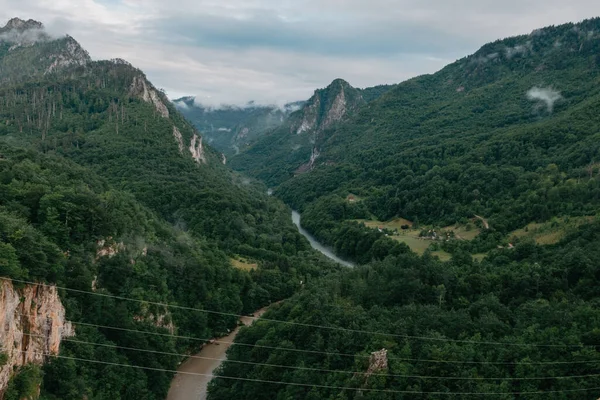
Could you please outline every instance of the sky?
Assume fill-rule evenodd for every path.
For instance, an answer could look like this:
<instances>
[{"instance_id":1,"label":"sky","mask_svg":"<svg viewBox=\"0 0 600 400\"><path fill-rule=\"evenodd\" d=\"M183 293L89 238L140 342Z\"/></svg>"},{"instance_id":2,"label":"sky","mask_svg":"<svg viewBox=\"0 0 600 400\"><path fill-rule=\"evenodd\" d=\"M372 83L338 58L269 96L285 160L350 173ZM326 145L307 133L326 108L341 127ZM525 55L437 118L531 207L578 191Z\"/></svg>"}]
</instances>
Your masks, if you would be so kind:
<instances>
[{"instance_id":1,"label":"sky","mask_svg":"<svg viewBox=\"0 0 600 400\"><path fill-rule=\"evenodd\" d=\"M248 0L0 0L0 26L13 17L39 20L54 34L71 34L96 59L123 58L144 71L155 86L164 89L171 99L187 95L196 96L198 103L214 106L222 104L242 105L252 100L260 104L280 104L309 98L315 89L325 87L335 78L343 78L356 87L396 83L418 75L435 72L445 65L474 52L485 43L510 36L529 33L538 28L600 16L600 2L594 0Z\"/></svg>"}]
</instances>

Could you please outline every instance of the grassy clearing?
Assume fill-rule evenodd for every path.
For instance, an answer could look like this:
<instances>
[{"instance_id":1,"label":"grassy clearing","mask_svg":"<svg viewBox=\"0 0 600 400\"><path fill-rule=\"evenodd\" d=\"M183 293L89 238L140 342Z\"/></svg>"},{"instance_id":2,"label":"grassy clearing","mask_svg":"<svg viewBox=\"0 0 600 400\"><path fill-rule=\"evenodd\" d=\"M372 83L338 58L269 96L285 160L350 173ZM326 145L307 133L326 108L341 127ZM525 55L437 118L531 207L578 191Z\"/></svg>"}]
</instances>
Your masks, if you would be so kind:
<instances>
[{"instance_id":1,"label":"grassy clearing","mask_svg":"<svg viewBox=\"0 0 600 400\"><path fill-rule=\"evenodd\" d=\"M376 220L366 220L362 219L354 221L361 223L370 228L389 230L397 233L389 236L395 240L404 243L410 247L412 251L420 255L424 254L434 241L425 239L419 237L422 230L434 229L430 226L421 226L413 230L413 222L403 218L396 218L392 220L384 222ZM482 231L473 223L466 225L458 225L446 227L441 229L437 228L435 229L443 238L446 232L454 232L456 238L460 240L472 240ZM451 259L451 254L441 250L432 252L433 255L439 257L441 261L447 261ZM409 229L401 229L408 224ZM481 259L485 256L481 254Z\"/></svg>"},{"instance_id":2,"label":"grassy clearing","mask_svg":"<svg viewBox=\"0 0 600 400\"><path fill-rule=\"evenodd\" d=\"M402 225L408 225L411 229L413 225L412 222L403 218L397 218L390 221L384 222L376 220L367 220L362 219L360 220L355 220L360 223L364 223L367 227L372 228L378 228L382 227L386 229L402 231ZM417 230L417 237L419 232L421 232Z\"/></svg>"},{"instance_id":3,"label":"grassy clearing","mask_svg":"<svg viewBox=\"0 0 600 400\"><path fill-rule=\"evenodd\" d=\"M230 260L233 266L238 269L248 271L255 270L259 267L257 263L253 263L250 261L241 257L237 257L235 258L230 258Z\"/></svg>"},{"instance_id":4,"label":"grassy clearing","mask_svg":"<svg viewBox=\"0 0 600 400\"><path fill-rule=\"evenodd\" d=\"M469 241L474 239L476 237L481 233L481 229L478 228L473 224L470 223L466 225L461 225L449 226L441 229L444 231L450 232L450 231L454 232L454 233L457 238Z\"/></svg>"},{"instance_id":5,"label":"grassy clearing","mask_svg":"<svg viewBox=\"0 0 600 400\"><path fill-rule=\"evenodd\" d=\"M592 222L597 217L572 217L568 218L554 218L550 221L543 223L530 223L525 227L511 232L508 236L509 240L522 239L528 238L533 239L538 245L549 245L558 243L561 240L568 234L583 224Z\"/></svg>"},{"instance_id":6,"label":"grassy clearing","mask_svg":"<svg viewBox=\"0 0 600 400\"><path fill-rule=\"evenodd\" d=\"M481 261L488 255L484 253L479 253L477 254L472 255L472 258L477 261Z\"/></svg>"},{"instance_id":7,"label":"grassy clearing","mask_svg":"<svg viewBox=\"0 0 600 400\"><path fill-rule=\"evenodd\" d=\"M412 251L418 254L422 255L429 247L432 242L427 240L419 239L419 238L406 235L406 236L395 235L390 237L400 242L404 243L410 247Z\"/></svg>"},{"instance_id":8,"label":"grassy clearing","mask_svg":"<svg viewBox=\"0 0 600 400\"><path fill-rule=\"evenodd\" d=\"M452 255L444 251L435 251L431 253L433 254L431 255L439 257L440 260L444 262L447 261L449 261L451 259Z\"/></svg>"}]
</instances>

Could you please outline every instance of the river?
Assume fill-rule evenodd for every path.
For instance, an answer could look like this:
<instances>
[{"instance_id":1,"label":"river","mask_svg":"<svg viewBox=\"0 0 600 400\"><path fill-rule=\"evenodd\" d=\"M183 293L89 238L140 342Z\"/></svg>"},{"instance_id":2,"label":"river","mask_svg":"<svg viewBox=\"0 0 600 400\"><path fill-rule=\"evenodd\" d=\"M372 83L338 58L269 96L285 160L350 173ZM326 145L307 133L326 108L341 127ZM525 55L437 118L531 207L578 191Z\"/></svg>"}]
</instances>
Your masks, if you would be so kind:
<instances>
[{"instance_id":1,"label":"river","mask_svg":"<svg viewBox=\"0 0 600 400\"><path fill-rule=\"evenodd\" d=\"M168 393L167 400L205 400L207 397L207 387L213 373L226 358L226 353L231 344L238 333L240 328L238 327L227 336L218 339L218 343L206 344L199 353L189 358L178 368L178 372L173 379ZM248 317L241 317L242 323L248 327L255 319ZM264 308L254 313L254 317L259 317L266 312L268 308ZM193 375L195 374L203 374L209 376Z\"/></svg>"},{"instance_id":2,"label":"river","mask_svg":"<svg viewBox=\"0 0 600 400\"><path fill-rule=\"evenodd\" d=\"M307 238L313 248L317 250L329 258L337 262L338 263L348 267L353 267L356 265L351 262L342 259L334 254L332 250L318 242L311 234L301 227L300 221L301 217L297 211L292 211L292 221L297 227L300 233Z\"/></svg>"},{"instance_id":3,"label":"river","mask_svg":"<svg viewBox=\"0 0 600 400\"><path fill-rule=\"evenodd\" d=\"M207 397L207 387L213 373L226 358L226 353L228 349L238 333L240 328L238 327L227 336L219 339L219 343L206 344L200 352L186 360L178 369L178 373L175 375L168 393L167 400L205 400ZM297 211L292 211L292 221L297 227L300 233L307 238L313 248L317 250L329 258L347 267L354 267L353 263L344 260L335 255L330 249L320 243L300 225L300 215ZM242 317L241 320L244 325L250 325L254 319L249 317ZM254 313L254 317L259 317L267 311L267 307ZM193 374L204 374L205 376Z\"/></svg>"}]
</instances>

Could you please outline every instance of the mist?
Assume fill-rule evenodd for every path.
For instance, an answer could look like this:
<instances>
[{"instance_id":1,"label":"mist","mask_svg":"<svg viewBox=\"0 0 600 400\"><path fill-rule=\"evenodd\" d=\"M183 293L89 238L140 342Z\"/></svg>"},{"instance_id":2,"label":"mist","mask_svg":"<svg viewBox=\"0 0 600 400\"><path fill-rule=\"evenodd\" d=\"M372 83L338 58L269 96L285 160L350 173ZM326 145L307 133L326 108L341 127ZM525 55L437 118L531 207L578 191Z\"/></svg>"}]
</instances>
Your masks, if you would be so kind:
<instances>
[{"instance_id":1,"label":"mist","mask_svg":"<svg viewBox=\"0 0 600 400\"><path fill-rule=\"evenodd\" d=\"M551 88L546 88L534 87L528 91L526 95L529 100L534 101L542 102L546 104L548 112L552 113L555 103L563 98L559 92Z\"/></svg>"}]
</instances>

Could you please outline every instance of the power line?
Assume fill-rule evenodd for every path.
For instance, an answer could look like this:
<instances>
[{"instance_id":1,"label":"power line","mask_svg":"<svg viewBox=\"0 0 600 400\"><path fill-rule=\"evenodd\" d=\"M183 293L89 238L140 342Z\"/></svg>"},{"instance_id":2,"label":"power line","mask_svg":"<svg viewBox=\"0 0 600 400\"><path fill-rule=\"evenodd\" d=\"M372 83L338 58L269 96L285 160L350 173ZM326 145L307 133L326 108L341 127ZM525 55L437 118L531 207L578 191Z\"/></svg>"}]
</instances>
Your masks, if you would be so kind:
<instances>
[{"instance_id":1,"label":"power line","mask_svg":"<svg viewBox=\"0 0 600 400\"><path fill-rule=\"evenodd\" d=\"M376 376L415 379L433 379L456 380L506 380L511 381L534 380L566 379L587 378L600 377L600 374L573 375L567 376L524 377L523 378L513 377L457 377L393 374L371 373L360 371L352 371L336 370L283 365L236 360L229 360L225 358L217 358L160 351L121 346L112 344L96 343L65 338L61 341L125 350L164 355L183 357L194 359L217 361L249 365L255 365L267 367L281 368L319 372L349 374L355 375ZM27 336L45 338L45 335L38 335L23 333Z\"/></svg>"},{"instance_id":2,"label":"power line","mask_svg":"<svg viewBox=\"0 0 600 400\"><path fill-rule=\"evenodd\" d=\"M281 323L294 326L298 326L310 328L315 328L354 333L377 335L416 340L473 344L492 345L518 347L564 348L567 347L585 347L594 348L600 345L568 344L541 344L487 341L468 340L458 339L428 337L411 335L395 334L372 331L351 329L347 328L321 325L288 321L259 317L251 317L243 315L202 309L142 300L107 294L80 290L22 280L0 277L0 280L4 280L33 285L46 286L73 292L122 300L171 308L193 311L239 318L243 317L251 319L255 321L259 319L263 321Z\"/></svg>"},{"instance_id":3,"label":"power line","mask_svg":"<svg viewBox=\"0 0 600 400\"><path fill-rule=\"evenodd\" d=\"M320 354L330 356L337 356L369 359L370 355L361 355L346 353L320 351L261 345L236 342L224 341L216 339L201 338L140 330L79 322L70 322L74 325L77 325L136 333L165 337L171 337L177 339L217 343L227 345L260 348L271 350L286 351L299 353ZM498 362L476 361L435 360L393 357L388 357L388 360L452 364L491 365L544 365L575 364L580 364L599 363L600 360L578 361L559 361L537 362ZM22 316L27 316L24 314L18 314Z\"/></svg>"},{"instance_id":4,"label":"power line","mask_svg":"<svg viewBox=\"0 0 600 400\"><path fill-rule=\"evenodd\" d=\"M260 348L271 350L285 351L314 354L320 354L330 356L338 356L369 359L370 355L364 355L345 353L320 351L261 345L219 340L220 339L210 339L148 331L126 328L79 322L71 322L73 325L77 325L136 333L165 337L171 337L177 339L217 343L232 346L242 346ZM595 364L600 363L600 360L561 361L548 361L506 362L482 361L435 360L397 357L388 357L388 360L418 362L453 364L498 365L564 365L587 364ZM17 315L24 316L34 316L32 315L17 313ZM175 354L184 357L188 357L188 355L182 354Z\"/></svg>"},{"instance_id":5,"label":"power line","mask_svg":"<svg viewBox=\"0 0 600 400\"><path fill-rule=\"evenodd\" d=\"M364 392L393 393L400 394L452 395L462 396L481 395L514 395L533 395L565 393L584 392L600 390L600 387L577 389L571 389L547 391L500 392L438 392L416 391L385 389L365 389L342 386L333 386L316 384L277 381L227 376L180 371L142 366L125 364L65 356L57 355L51 355L51 357L76 361L80 361L106 365L116 366L147 370L158 372L163 372L186 375L199 376L232 380L261 383L296 386L301 387L330 389L331 390L353 390ZM40 355L47 355L42 353L36 353Z\"/></svg>"}]
</instances>

